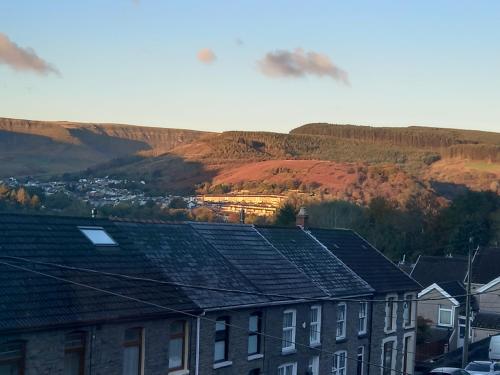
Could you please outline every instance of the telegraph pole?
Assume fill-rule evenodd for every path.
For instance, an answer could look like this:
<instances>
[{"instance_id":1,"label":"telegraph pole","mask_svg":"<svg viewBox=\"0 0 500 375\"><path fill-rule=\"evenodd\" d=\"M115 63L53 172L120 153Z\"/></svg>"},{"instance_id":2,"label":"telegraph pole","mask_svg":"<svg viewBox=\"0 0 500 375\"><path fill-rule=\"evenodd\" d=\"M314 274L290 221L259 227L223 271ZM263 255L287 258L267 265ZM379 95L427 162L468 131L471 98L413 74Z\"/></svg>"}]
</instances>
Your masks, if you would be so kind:
<instances>
[{"instance_id":1,"label":"telegraph pole","mask_svg":"<svg viewBox=\"0 0 500 375\"><path fill-rule=\"evenodd\" d=\"M473 238L471 237L469 238L468 261L467 283L466 294L466 315L465 330L463 347L462 358L462 368L465 368L468 363L469 338L470 326L471 302L471 283L472 261L472 246Z\"/></svg>"}]
</instances>

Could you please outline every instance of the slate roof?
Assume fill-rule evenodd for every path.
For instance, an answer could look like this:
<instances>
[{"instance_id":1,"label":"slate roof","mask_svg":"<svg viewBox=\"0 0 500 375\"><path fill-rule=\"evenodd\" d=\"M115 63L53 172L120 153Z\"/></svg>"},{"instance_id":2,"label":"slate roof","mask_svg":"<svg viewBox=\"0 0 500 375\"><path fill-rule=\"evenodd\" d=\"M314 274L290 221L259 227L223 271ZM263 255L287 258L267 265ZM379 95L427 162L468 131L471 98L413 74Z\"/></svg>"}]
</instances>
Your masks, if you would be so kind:
<instances>
[{"instance_id":1,"label":"slate roof","mask_svg":"<svg viewBox=\"0 0 500 375\"><path fill-rule=\"evenodd\" d=\"M134 243L156 266L161 267L170 279L180 283L217 288L227 288L259 293L260 291L250 281L210 244L188 224L154 224L117 222L116 225L127 232ZM210 308L270 302L270 298L256 295L247 295L239 293L225 293L203 289L183 287L183 289L197 305L203 308Z\"/></svg>"},{"instance_id":2,"label":"slate roof","mask_svg":"<svg viewBox=\"0 0 500 375\"><path fill-rule=\"evenodd\" d=\"M258 232L262 234L274 247L331 296L344 296L351 295L372 294L373 290L370 286L323 246L312 238L299 227L290 228L270 227L257 227Z\"/></svg>"},{"instance_id":3,"label":"slate roof","mask_svg":"<svg viewBox=\"0 0 500 375\"><path fill-rule=\"evenodd\" d=\"M354 231L345 229L322 229L308 228L308 232L315 238L323 244L337 257L371 286L377 293L384 293L394 291L418 290L420 287L417 282L401 270L392 262Z\"/></svg>"},{"instance_id":4,"label":"slate roof","mask_svg":"<svg viewBox=\"0 0 500 375\"><path fill-rule=\"evenodd\" d=\"M466 294L466 290L462 283L458 281L446 281L448 282L443 282L437 283L441 288L451 296L454 298L462 305L465 303L466 299L465 294Z\"/></svg>"},{"instance_id":5,"label":"slate roof","mask_svg":"<svg viewBox=\"0 0 500 375\"><path fill-rule=\"evenodd\" d=\"M167 306L176 310L194 310L198 307L178 288L166 285L152 287L150 283L132 282L119 278L43 265L5 258L9 256L27 258L33 261L46 262L142 277L163 277L163 271L150 262L147 257L133 246L125 234L110 221L62 217L16 215L0 215L0 262L5 262L60 278L125 295L148 302ZM160 308L114 296L28 271L0 264L0 331L5 330L40 327L143 316L163 315L170 313ZM119 243L119 247L96 247L81 233L77 226L102 226Z\"/></svg>"},{"instance_id":6,"label":"slate roof","mask_svg":"<svg viewBox=\"0 0 500 375\"><path fill-rule=\"evenodd\" d=\"M281 254L251 225L235 224L201 223L190 223L191 226L239 271L247 277L257 289L265 293L303 297L326 297L325 293L316 285L291 262Z\"/></svg>"},{"instance_id":7,"label":"slate roof","mask_svg":"<svg viewBox=\"0 0 500 375\"><path fill-rule=\"evenodd\" d=\"M473 258L472 269L472 282L479 284L486 284L499 276L500 276L500 248L488 247L490 248L480 248Z\"/></svg>"},{"instance_id":8,"label":"slate roof","mask_svg":"<svg viewBox=\"0 0 500 375\"><path fill-rule=\"evenodd\" d=\"M496 330L500 332L500 314L498 313L482 312L478 312L476 315L472 324L472 326L476 328L480 328Z\"/></svg>"},{"instance_id":9,"label":"slate roof","mask_svg":"<svg viewBox=\"0 0 500 375\"><path fill-rule=\"evenodd\" d=\"M453 281L463 282L467 271L467 258L463 257L450 257L428 256L419 256L415 265L410 275L425 288L434 283L439 283Z\"/></svg>"}]
</instances>

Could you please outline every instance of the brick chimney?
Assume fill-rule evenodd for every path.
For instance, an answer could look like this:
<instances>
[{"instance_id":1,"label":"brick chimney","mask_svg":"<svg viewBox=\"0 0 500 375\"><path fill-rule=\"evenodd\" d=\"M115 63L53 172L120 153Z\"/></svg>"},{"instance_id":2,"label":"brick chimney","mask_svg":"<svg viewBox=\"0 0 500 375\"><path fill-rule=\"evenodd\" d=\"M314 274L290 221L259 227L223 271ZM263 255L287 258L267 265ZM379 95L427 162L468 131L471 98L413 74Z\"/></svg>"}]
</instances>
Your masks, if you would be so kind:
<instances>
[{"instance_id":1,"label":"brick chimney","mask_svg":"<svg viewBox=\"0 0 500 375\"><path fill-rule=\"evenodd\" d=\"M309 217L305 207L301 207L296 217L296 225L301 227L304 229L308 227L308 221Z\"/></svg>"}]
</instances>

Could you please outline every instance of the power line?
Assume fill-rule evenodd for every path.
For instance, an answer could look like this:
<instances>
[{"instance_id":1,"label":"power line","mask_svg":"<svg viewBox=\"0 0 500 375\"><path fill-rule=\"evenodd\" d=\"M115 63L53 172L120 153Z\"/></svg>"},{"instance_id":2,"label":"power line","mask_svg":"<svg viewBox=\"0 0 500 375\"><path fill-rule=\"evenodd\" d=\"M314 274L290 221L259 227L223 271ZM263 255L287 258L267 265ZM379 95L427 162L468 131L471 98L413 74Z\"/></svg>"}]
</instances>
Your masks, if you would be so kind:
<instances>
[{"instance_id":1,"label":"power line","mask_svg":"<svg viewBox=\"0 0 500 375\"><path fill-rule=\"evenodd\" d=\"M132 297L119 293L78 282L31 269L6 262L0 262L2 264L14 268L22 270L50 278L76 285L85 288L133 301L161 309L198 319L202 319L213 323L217 323L217 319L213 319L161 305L151 302ZM345 357L357 363L361 362L370 366L376 367L393 371L403 375L408 375L405 372L395 369L373 363L363 360L361 361L357 358L351 357L346 354ZM332 352L327 350L314 347L294 341L284 340L297 346L304 347L321 353L325 353L331 355L337 355L336 352ZM254 332L258 335L283 342L283 338L259 332ZM249 332L248 327L243 327L229 323L225 323L226 326L244 331Z\"/></svg>"},{"instance_id":2,"label":"power line","mask_svg":"<svg viewBox=\"0 0 500 375\"><path fill-rule=\"evenodd\" d=\"M100 274L102 275L127 279L181 287L192 289L196 289L227 293L232 293L252 295L277 298L283 298L292 300L306 300L319 302L330 301L372 303L388 303L389 301L385 299L380 300L374 299L365 299L334 297L312 297L259 292L257 291L248 291L237 289L232 289L189 284L172 281L167 281L141 277L122 274L86 268L64 265L56 263L37 261L21 257L7 256L0 255L0 258L11 259L41 265L56 267L76 271ZM462 295L455 295L448 297L442 297L418 299L419 298L399 299L395 299L391 302L401 303L435 301L448 300L450 297L455 298L467 297L467 293ZM471 293L470 295L474 296L486 293L488 291Z\"/></svg>"}]
</instances>

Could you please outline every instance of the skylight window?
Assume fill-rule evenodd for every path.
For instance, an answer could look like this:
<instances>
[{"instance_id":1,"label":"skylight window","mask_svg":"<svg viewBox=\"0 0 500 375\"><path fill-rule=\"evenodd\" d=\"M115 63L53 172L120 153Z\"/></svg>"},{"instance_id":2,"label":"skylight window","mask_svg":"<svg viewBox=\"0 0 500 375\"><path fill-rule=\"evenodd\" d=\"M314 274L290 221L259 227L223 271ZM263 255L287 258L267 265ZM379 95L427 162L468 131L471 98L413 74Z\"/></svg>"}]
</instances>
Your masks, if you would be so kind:
<instances>
[{"instance_id":1,"label":"skylight window","mask_svg":"<svg viewBox=\"0 0 500 375\"><path fill-rule=\"evenodd\" d=\"M104 229L100 227L79 227L80 231L96 246L116 246L118 245Z\"/></svg>"}]
</instances>

